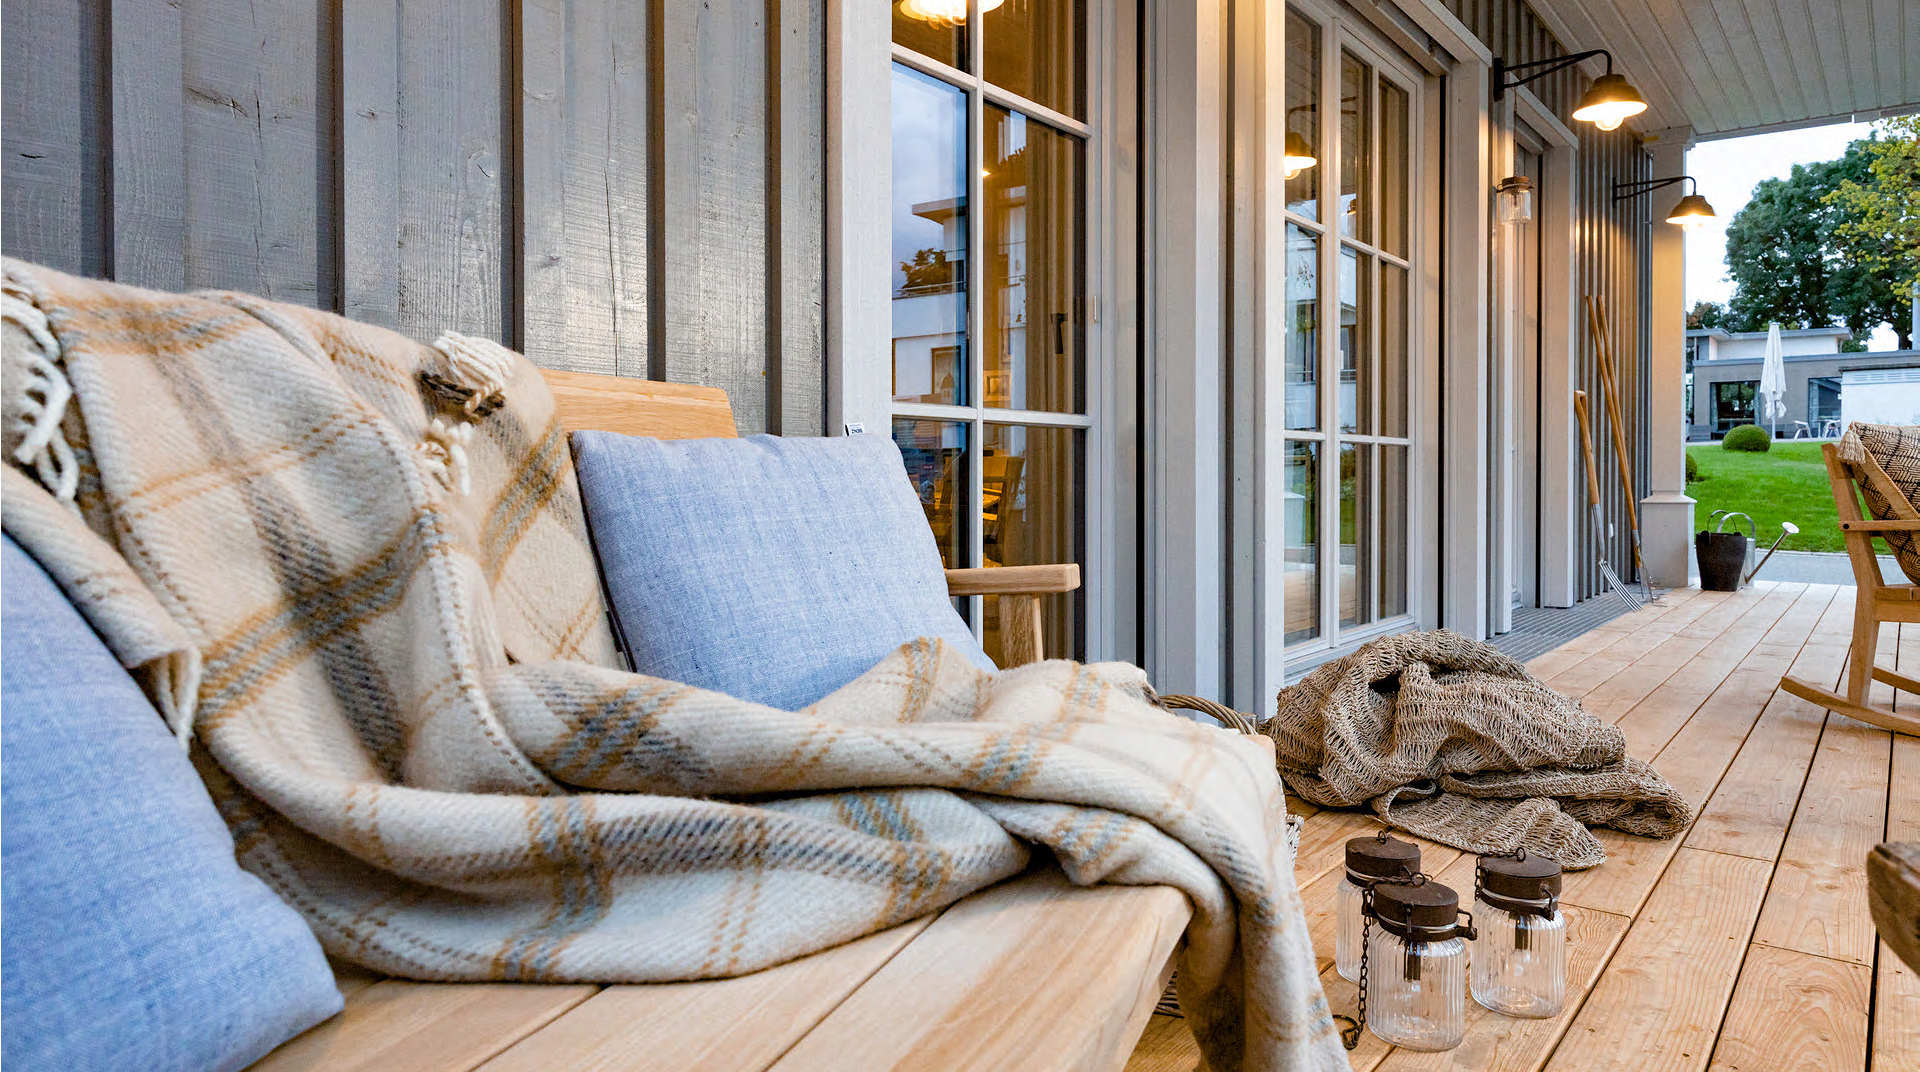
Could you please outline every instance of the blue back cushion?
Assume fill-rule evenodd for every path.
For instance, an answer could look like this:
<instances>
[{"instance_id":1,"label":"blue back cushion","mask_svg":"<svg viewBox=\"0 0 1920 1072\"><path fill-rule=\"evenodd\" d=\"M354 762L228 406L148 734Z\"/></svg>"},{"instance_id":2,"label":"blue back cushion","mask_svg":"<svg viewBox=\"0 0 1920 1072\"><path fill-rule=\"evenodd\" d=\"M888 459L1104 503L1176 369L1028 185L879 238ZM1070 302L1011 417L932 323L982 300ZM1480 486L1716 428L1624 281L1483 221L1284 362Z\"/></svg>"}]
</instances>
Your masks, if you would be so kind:
<instances>
[{"instance_id":1,"label":"blue back cushion","mask_svg":"<svg viewBox=\"0 0 1920 1072\"><path fill-rule=\"evenodd\" d=\"M948 598L942 560L897 448L887 436L658 440L584 431L573 434L576 465L593 539L615 615L637 671L793 711L811 704L863 673L902 644L926 635L954 644L984 670L994 668Z\"/></svg>"},{"instance_id":2,"label":"blue back cushion","mask_svg":"<svg viewBox=\"0 0 1920 1072\"><path fill-rule=\"evenodd\" d=\"M0 549L3 660L0 664L0 791L5 814L0 836L0 894L5 918L0 940L4 1019L0 1047L7 1072L80 1072L94 1068L161 1072L239 1069L342 1007L341 999L316 938L296 913L236 863L232 838L189 760L144 695L36 562L7 537Z\"/></svg>"}]
</instances>

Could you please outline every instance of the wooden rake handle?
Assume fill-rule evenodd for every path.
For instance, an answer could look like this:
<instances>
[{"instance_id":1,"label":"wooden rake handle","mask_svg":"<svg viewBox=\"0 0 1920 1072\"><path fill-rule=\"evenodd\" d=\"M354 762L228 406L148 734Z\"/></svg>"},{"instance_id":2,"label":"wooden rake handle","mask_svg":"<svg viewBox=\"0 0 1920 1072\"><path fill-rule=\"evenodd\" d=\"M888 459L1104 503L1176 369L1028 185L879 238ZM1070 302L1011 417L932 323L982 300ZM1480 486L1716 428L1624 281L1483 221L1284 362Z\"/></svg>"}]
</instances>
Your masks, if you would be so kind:
<instances>
[{"instance_id":1,"label":"wooden rake handle","mask_svg":"<svg viewBox=\"0 0 1920 1072\"><path fill-rule=\"evenodd\" d=\"M1605 308L1599 296L1588 296L1586 300L1589 316L1588 321L1594 342L1610 425L1610 430L1624 496L1625 511L1629 528L1634 538L1631 542L1636 566L1644 577L1645 567L1640 558L1636 502L1618 397L1619 391L1614 375Z\"/></svg>"},{"instance_id":2,"label":"wooden rake handle","mask_svg":"<svg viewBox=\"0 0 1920 1072\"><path fill-rule=\"evenodd\" d=\"M1596 507L1600 506L1600 495L1596 472L1596 460L1590 429L1590 418L1586 393L1582 390L1574 390L1574 405L1580 429L1582 450L1585 461L1584 468L1590 506Z\"/></svg>"}]
</instances>

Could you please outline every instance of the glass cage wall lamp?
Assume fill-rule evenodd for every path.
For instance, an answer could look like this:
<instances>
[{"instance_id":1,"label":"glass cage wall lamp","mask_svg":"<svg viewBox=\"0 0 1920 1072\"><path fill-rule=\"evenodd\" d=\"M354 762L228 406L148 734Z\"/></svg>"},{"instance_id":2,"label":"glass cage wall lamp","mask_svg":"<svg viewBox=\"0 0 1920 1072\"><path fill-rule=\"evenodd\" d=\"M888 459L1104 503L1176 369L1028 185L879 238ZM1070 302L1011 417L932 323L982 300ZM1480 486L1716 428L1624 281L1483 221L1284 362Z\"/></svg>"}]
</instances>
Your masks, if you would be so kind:
<instances>
[{"instance_id":1,"label":"glass cage wall lamp","mask_svg":"<svg viewBox=\"0 0 1920 1072\"><path fill-rule=\"evenodd\" d=\"M1617 201L1646 194L1657 189L1683 182L1693 183L1693 192L1680 199L1666 220L1690 231L1704 226L1716 217L1716 213L1708 201L1698 193L1697 181L1689 175L1662 178L1614 184L1614 200Z\"/></svg>"},{"instance_id":2,"label":"glass cage wall lamp","mask_svg":"<svg viewBox=\"0 0 1920 1072\"><path fill-rule=\"evenodd\" d=\"M1532 196L1535 184L1526 176L1509 176L1499 181L1495 187L1498 198L1498 217L1500 222L1506 224L1525 224L1533 219Z\"/></svg>"},{"instance_id":3,"label":"glass cage wall lamp","mask_svg":"<svg viewBox=\"0 0 1920 1072\"><path fill-rule=\"evenodd\" d=\"M968 0L900 0L901 11L911 17L942 26L957 26L966 21L968 14ZM981 0L979 9L984 13L1001 7L1006 0Z\"/></svg>"},{"instance_id":4,"label":"glass cage wall lamp","mask_svg":"<svg viewBox=\"0 0 1920 1072\"><path fill-rule=\"evenodd\" d=\"M1564 69L1591 57L1602 56L1607 60L1607 72L1592 83L1572 113L1572 119L1593 123L1599 130L1610 131L1617 129L1625 119L1645 111L1648 106L1637 90L1622 76L1613 72L1613 57L1606 49L1594 49L1558 58L1511 65L1503 59L1496 59L1492 71L1493 101L1498 102L1509 88L1515 88Z\"/></svg>"}]
</instances>

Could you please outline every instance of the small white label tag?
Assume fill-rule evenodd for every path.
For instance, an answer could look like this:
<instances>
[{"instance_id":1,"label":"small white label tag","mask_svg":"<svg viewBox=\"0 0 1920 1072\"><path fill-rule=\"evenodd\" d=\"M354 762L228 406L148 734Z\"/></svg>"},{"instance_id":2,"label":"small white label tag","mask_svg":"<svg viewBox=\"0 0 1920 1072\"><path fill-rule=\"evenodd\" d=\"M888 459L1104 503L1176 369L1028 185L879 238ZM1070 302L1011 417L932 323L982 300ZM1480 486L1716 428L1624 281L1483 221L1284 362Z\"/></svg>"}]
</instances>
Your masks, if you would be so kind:
<instances>
[{"instance_id":1,"label":"small white label tag","mask_svg":"<svg viewBox=\"0 0 1920 1072\"><path fill-rule=\"evenodd\" d=\"M864 422L848 422L843 425L843 434L848 436L865 434Z\"/></svg>"}]
</instances>

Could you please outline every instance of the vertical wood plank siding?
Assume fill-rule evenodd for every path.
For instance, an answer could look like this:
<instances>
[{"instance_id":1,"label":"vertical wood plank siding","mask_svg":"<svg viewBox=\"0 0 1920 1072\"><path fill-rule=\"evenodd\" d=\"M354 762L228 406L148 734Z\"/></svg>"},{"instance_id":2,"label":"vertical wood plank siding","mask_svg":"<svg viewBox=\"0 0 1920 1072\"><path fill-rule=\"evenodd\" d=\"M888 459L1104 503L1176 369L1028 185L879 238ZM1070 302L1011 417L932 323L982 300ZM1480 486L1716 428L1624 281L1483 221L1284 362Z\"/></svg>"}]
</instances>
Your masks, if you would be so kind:
<instances>
[{"instance_id":1,"label":"vertical wood plank siding","mask_svg":"<svg viewBox=\"0 0 1920 1072\"><path fill-rule=\"evenodd\" d=\"M1630 459L1637 495L1646 494L1647 333L1646 280L1649 252L1650 198L1613 202L1612 184L1650 177L1650 156L1629 124L1609 134L1586 123L1568 123L1580 135L1575 196L1578 241L1575 267L1579 296L1596 295L1604 299L1610 321L1626 443L1636 456ZM1496 55L1515 65L1569 54L1523 0L1446 0L1450 9ZM1632 578L1632 551L1612 441L1603 422L1594 428L1596 458L1604 514L1615 522L1615 533L1606 543L1605 553L1622 577ZM1566 118L1591 80L1577 69L1564 70L1528 85L1553 114ZM1596 420L1606 420L1597 357L1583 318L1575 384L1593 400ZM1583 509L1576 560L1582 570L1579 594L1582 599L1604 591L1594 536Z\"/></svg>"},{"instance_id":2,"label":"vertical wood plank siding","mask_svg":"<svg viewBox=\"0 0 1920 1072\"><path fill-rule=\"evenodd\" d=\"M0 225L6 253L66 270L162 288L229 287L328 309L428 340L448 328L500 339L545 366L712 384L729 390L742 432L822 433L824 421L824 0L495 0L258 0L245 6L193 0L16 0L0 10L0 30L21 62L8 64L0 139Z\"/></svg>"}]
</instances>

